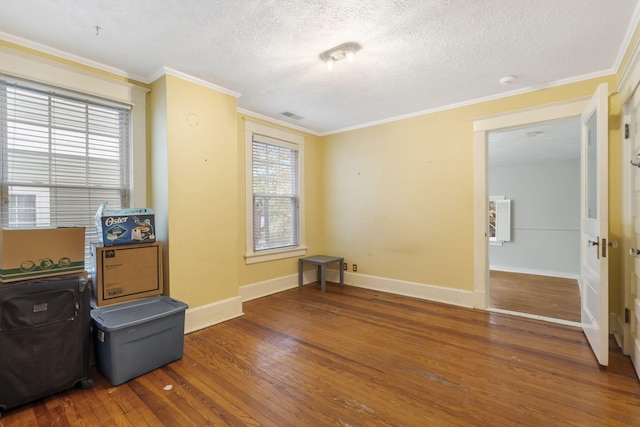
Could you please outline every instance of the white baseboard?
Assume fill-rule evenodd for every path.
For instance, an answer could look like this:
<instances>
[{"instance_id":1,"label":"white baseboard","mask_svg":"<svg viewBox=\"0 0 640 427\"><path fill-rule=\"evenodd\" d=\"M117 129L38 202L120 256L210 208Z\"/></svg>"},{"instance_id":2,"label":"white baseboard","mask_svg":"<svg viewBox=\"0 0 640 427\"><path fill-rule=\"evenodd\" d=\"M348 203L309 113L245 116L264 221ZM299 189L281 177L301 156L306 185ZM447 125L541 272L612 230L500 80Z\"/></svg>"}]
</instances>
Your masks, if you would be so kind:
<instances>
[{"instance_id":1,"label":"white baseboard","mask_svg":"<svg viewBox=\"0 0 640 427\"><path fill-rule=\"evenodd\" d=\"M294 274L249 285L241 286L239 290L239 296L232 298L191 309L187 309L185 315L185 333L193 332L243 315L242 303L279 292L297 287L298 285L298 274ZM315 269L303 272L303 283L310 283L317 280L317 274ZM327 270L327 280L333 281L330 275L332 270Z\"/></svg>"},{"instance_id":2,"label":"white baseboard","mask_svg":"<svg viewBox=\"0 0 640 427\"><path fill-rule=\"evenodd\" d=\"M294 274L240 287L239 296L232 298L187 310L185 314L185 333L193 332L243 315L241 303L297 287L298 283L298 275ZM401 295L466 307L474 307L474 292L385 278L345 272L344 277L345 283L353 286ZM303 275L303 284L317 281L316 269L305 271ZM327 269L326 281L339 283L339 270Z\"/></svg>"},{"instance_id":3,"label":"white baseboard","mask_svg":"<svg viewBox=\"0 0 640 427\"><path fill-rule=\"evenodd\" d=\"M186 310L185 315L185 334L193 332L243 315L241 298L239 296Z\"/></svg>"},{"instance_id":4,"label":"white baseboard","mask_svg":"<svg viewBox=\"0 0 640 427\"><path fill-rule=\"evenodd\" d=\"M472 308L486 309L486 295L481 293L393 279L348 272L344 272L344 282L349 285L374 290L454 305ZM186 310L185 327L185 334L243 315L242 303L297 287L298 283L298 273L240 287L239 296L192 309ZM536 274L555 277L578 278L573 276L555 272L543 272L539 271L493 268L500 271L517 272L528 274ZM622 320L617 314L612 313L610 319L610 330L618 338L623 329ZM303 285L317 281L317 269L306 269L303 274ZM339 271L334 269L327 269L326 281L339 283Z\"/></svg>"},{"instance_id":5,"label":"white baseboard","mask_svg":"<svg viewBox=\"0 0 640 427\"><path fill-rule=\"evenodd\" d=\"M294 288L298 286L298 273L243 286L240 287L239 291L242 302L245 302L290 289ZM303 271L303 285L317 281L317 269L307 269ZM327 269L326 276L326 280L330 282L339 282L339 270Z\"/></svg>"},{"instance_id":6,"label":"white baseboard","mask_svg":"<svg viewBox=\"0 0 640 427\"><path fill-rule=\"evenodd\" d=\"M430 285L346 272L344 272L344 282L349 285L428 300L467 307L473 307L474 301L474 292L441 287ZM280 292L298 286L298 275L296 274L240 287L240 295L243 302ZM303 272L303 285L317 281L316 269L310 269ZM327 269L326 278L328 282L338 283L340 271L333 269Z\"/></svg>"},{"instance_id":7,"label":"white baseboard","mask_svg":"<svg viewBox=\"0 0 640 427\"><path fill-rule=\"evenodd\" d=\"M562 272L545 270L533 269L516 267L496 266L490 266L490 270L505 272L527 274L538 275L543 276L563 278L579 280L580 275L566 272Z\"/></svg>"},{"instance_id":8,"label":"white baseboard","mask_svg":"<svg viewBox=\"0 0 640 427\"><path fill-rule=\"evenodd\" d=\"M624 335L624 322L622 318L619 314L611 312L609 315L609 333L614 335L614 337L617 343L619 348L623 349Z\"/></svg>"},{"instance_id":9,"label":"white baseboard","mask_svg":"<svg viewBox=\"0 0 640 427\"><path fill-rule=\"evenodd\" d=\"M298 274L295 274L247 285L240 287L239 292L242 302L246 302L255 299L266 296L286 290L291 289L298 286ZM316 280L314 279L308 281L310 282ZM302 276L305 278L306 274Z\"/></svg>"},{"instance_id":10,"label":"white baseboard","mask_svg":"<svg viewBox=\"0 0 640 427\"><path fill-rule=\"evenodd\" d=\"M397 294L431 301L472 308L474 305L475 296L473 291L468 291L425 284L398 280L345 272L345 283L353 286ZM336 278L332 277L331 281L338 281L338 274L336 271ZM329 279L329 273L327 275Z\"/></svg>"}]
</instances>

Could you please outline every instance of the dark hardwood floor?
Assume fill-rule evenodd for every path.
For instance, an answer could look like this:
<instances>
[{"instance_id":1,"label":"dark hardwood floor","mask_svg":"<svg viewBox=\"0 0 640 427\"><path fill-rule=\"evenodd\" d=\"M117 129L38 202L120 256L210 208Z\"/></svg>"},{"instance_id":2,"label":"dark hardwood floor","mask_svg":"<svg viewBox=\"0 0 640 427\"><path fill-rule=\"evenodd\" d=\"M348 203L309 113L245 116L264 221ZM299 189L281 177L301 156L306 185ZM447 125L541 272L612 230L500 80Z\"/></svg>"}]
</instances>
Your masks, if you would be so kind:
<instances>
[{"instance_id":1,"label":"dark hardwood floor","mask_svg":"<svg viewBox=\"0 0 640 427\"><path fill-rule=\"evenodd\" d=\"M489 285L490 307L511 311L576 322L581 322L580 293L577 280L571 279L527 274L495 271L490 271Z\"/></svg>"},{"instance_id":2,"label":"dark hardwood floor","mask_svg":"<svg viewBox=\"0 0 640 427\"><path fill-rule=\"evenodd\" d=\"M7 411L0 419L1 426L447 426L640 426L640 386L629 359L621 354L612 342L609 367L599 367L580 329L509 315L457 307L347 286L330 285L324 294L316 283L245 303L246 315L185 336L185 354L180 360L114 388L101 374L94 375L95 386L88 390L75 389Z\"/></svg>"}]
</instances>

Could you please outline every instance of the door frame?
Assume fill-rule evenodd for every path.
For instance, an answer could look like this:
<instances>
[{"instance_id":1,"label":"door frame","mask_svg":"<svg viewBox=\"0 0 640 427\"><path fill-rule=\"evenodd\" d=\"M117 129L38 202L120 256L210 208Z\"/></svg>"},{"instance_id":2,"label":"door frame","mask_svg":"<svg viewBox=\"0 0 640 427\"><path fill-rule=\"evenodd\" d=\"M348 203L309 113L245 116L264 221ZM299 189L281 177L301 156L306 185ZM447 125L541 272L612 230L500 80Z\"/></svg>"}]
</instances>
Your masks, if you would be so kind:
<instances>
[{"instance_id":1,"label":"door frame","mask_svg":"<svg viewBox=\"0 0 640 427\"><path fill-rule=\"evenodd\" d=\"M632 118L635 114L634 107L634 99L639 89L640 75L636 75L634 79L627 81L625 85L620 88L622 110L621 115L621 129L620 138L621 154L621 169L622 175L621 179L622 227L621 250L621 264L622 296L623 310L629 309L637 317L639 313L638 303L632 296L632 286L635 286L633 278L636 274L635 269L636 258L628 255L631 248L637 246L632 212L633 176L632 172L633 168L630 164L633 159L634 142L632 138L634 130L631 126ZM631 328L631 321L625 321L625 314L620 314L609 321L613 323L613 334L624 355L633 355L637 362L640 358L640 348ZM625 125L630 125L630 134L628 138L625 137ZM640 369L636 365L636 371L640 373ZM640 65L635 67L640 71Z\"/></svg>"},{"instance_id":2,"label":"door frame","mask_svg":"<svg viewBox=\"0 0 640 427\"><path fill-rule=\"evenodd\" d=\"M474 170L473 174L474 184L474 282L474 308L489 309L489 294L488 290L489 274L488 243L488 155L487 132L529 125L536 123L572 117L580 117L591 97L589 96L527 109L513 111L497 115L475 119L473 123L474 133Z\"/></svg>"},{"instance_id":3,"label":"door frame","mask_svg":"<svg viewBox=\"0 0 640 427\"><path fill-rule=\"evenodd\" d=\"M621 125L621 168L622 175L621 180L622 227L621 250L621 275L624 310L634 306L635 302L632 297L631 288L633 281L635 259L628 255L630 248L635 247L635 236L632 215L632 203L631 196L633 189L631 159L631 152L633 148L633 142L630 134L629 138L625 138L624 126L631 124L633 109L633 91L626 98L622 100ZM610 320L610 326L613 330L613 334L624 355L631 355L635 350L635 340L631 332L630 323L625 321L621 314Z\"/></svg>"},{"instance_id":4,"label":"door frame","mask_svg":"<svg viewBox=\"0 0 640 427\"><path fill-rule=\"evenodd\" d=\"M621 184L622 221L621 254L621 273L623 305L622 309L633 307L637 317L640 310L640 305L631 298L632 292L632 277L635 273L634 268L635 260L628 255L629 248L635 247L635 237L631 211L631 201L629 197L632 190L630 162L632 158L630 140L625 138L624 125L631 122L632 107L634 95L640 84L640 44L636 43L631 52L627 55L628 59L626 64L621 65L622 69L616 90L618 93L621 110L620 124L621 130L620 134ZM619 314L614 318L610 318L610 327L612 326L614 336L624 355L630 355L635 352L636 360L640 359L640 348L632 331L630 322L625 322L624 314ZM636 372L640 378L640 371L636 365Z\"/></svg>"}]
</instances>

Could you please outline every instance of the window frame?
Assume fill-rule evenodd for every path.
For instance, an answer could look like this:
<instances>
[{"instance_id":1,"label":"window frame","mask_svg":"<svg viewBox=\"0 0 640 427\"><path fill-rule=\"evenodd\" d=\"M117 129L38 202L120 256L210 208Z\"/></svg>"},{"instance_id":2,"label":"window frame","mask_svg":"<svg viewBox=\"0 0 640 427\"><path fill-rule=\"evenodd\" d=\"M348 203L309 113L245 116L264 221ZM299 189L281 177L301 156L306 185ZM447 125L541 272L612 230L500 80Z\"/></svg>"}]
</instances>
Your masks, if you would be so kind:
<instances>
[{"instance_id":1,"label":"window frame","mask_svg":"<svg viewBox=\"0 0 640 427\"><path fill-rule=\"evenodd\" d=\"M143 207L147 206L147 170L146 127L146 95L149 89L130 83L110 70L91 70L69 65L53 60L0 46L0 72L4 78L27 81L37 86L41 85L58 88L62 91L79 94L129 105L131 109L129 132L129 205ZM89 270L91 266L86 264L85 269ZM107 73L113 74L112 78Z\"/></svg>"},{"instance_id":2,"label":"window frame","mask_svg":"<svg viewBox=\"0 0 640 427\"><path fill-rule=\"evenodd\" d=\"M131 121L129 141L130 161L130 205L136 207L145 207L147 203L147 171L146 126L146 96L150 89L129 82L117 75L113 77L98 72L69 65L5 47L0 46L0 73L10 77L27 80L40 84L57 87L62 89L112 101L131 105ZM113 70L104 70L104 73L113 73Z\"/></svg>"},{"instance_id":3,"label":"window frame","mask_svg":"<svg viewBox=\"0 0 640 427\"><path fill-rule=\"evenodd\" d=\"M251 264L301 256L305 256L307 248L305 244L304 185L304 136L261 124L245 119L245 141L246 213L246 220L245 263ZM274 249L254 251L254 213L253 190L253 143L255 134L265 137L277 145L280 140L283 147L296 149L298 153L298 175L297 179L298 197L297 221L298 227L298 245Z\"/></svg>"}]
</instances>

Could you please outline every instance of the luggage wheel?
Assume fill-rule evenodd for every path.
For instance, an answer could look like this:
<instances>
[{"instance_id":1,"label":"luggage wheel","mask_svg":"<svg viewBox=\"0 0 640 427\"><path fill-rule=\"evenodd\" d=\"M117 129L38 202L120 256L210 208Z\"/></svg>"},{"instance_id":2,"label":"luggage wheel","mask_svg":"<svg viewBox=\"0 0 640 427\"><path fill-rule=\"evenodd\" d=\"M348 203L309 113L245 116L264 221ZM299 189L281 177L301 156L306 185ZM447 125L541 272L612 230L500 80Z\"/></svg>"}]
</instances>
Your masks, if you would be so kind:
<instances>
[{"instance_id":1,"label":"luggage wheel","mask_svg":"<svg viewBox=\"0 0 640 427\"><path fill-rule=\"evenodd\" d=\"M94 381L91 379L88 379L80 381L80 385L83 390L86 390L92 388L94 385Z\"/></svg>"}]
</instances>

